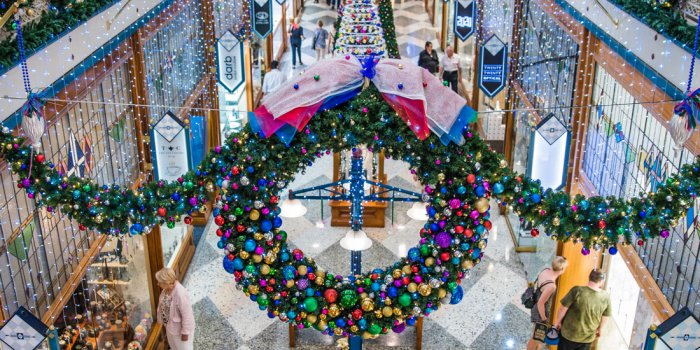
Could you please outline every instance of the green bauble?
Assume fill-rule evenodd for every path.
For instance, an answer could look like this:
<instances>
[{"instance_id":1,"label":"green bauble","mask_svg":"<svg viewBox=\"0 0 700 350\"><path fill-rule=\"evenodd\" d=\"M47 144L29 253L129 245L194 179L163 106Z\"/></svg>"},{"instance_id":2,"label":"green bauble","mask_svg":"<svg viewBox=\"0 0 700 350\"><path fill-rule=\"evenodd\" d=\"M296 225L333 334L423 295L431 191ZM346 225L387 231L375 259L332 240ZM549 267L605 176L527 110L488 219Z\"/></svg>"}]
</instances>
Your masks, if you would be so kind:
<instances>
[{"instance_id":1,"label":"green bauble","mask_svg":"<svg viewBox=\"0 0 700 350\"><path fill-rule=\"evenodd\" d=\"M175 222L171 221L169 221L168 223L167 221L167 226L169 229L173 229L175 226Z\"/></svg>"},{"instance_id":2,"label":"green bauble","mask_svg":"<svg viewBox=\"0 0 700 350\"><path fill-rule=\"evenodd\" d=\"M353 290L345 290L341 292L341 296L340 301L341 305L346 308L349 308L355 305L358 299L357 293Z\"/></svg>"},{"instance_id":3,"label":"green bauble","mask_svg":"<svg viewBox=\"0 0 700 350\"><path fill-rule=\"evenodd\" d=\"M406 293L403 293L399 298L399 304L403 306L409 306L411 302L411 298L410 294Z\"/></svg>"},{"instance_id":4,"label":"green bauble","mask_svg":"<svg viewBox=\"0 0 700 350\"><path fill-rule=\"evenodd\" d=\"M382 332L382 327L377 324L372 324L368 329L369 333L376 335Z\"/></svg>"},{"instance_id":5,"label":"green bauble","mask_svg":"<svg viewBox=\"0 0 700 350\"><path fill-rule=\"evenodd\" d=\"M257 300L258 304L261 306L266 307L269 303L269 299L267 298L259 297Z\"/></svg>"},{"instance_id":6,"label":"green bauble","mask_svg":"<svg viewBox=\"0 0 700 350\"><path fill-rule=\"evenodd\" d=\"M420 250L422 256L429 256L430 254L430 248L426 245L421 245Z\"/></svg>"},{"instance_id":7,"label":"green bauble","mask_svg":"<svg viewBox=\"0 0 700 350\"><path fill-rule=\"evenodd\" d=\"M304 300L304 302L305 310L308 312L312 312L316 311L318 307L318 303L316 299L313 297L309 297Z\"/></svg>"}]
</instances>

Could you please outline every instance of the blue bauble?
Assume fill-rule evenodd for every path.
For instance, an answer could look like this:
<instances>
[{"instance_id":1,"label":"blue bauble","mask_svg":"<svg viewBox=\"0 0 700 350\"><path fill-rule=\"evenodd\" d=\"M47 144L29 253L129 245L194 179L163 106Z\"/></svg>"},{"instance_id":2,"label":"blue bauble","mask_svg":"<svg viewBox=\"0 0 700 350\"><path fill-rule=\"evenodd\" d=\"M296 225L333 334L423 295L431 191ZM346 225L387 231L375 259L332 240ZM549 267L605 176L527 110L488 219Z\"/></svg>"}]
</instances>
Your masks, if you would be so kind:
<instances>
[{"instance_id":1,"label":"blue bauble","mask_svg":"<svg viewBox=\"0 0 700 350\"><path fill-rule=\"evenodd\" d=\"M143 225L139 223L136 223L132 225L130 229L130 233L134 235L137 235L142 233L144 228L143 229Z\"/></svg>"},{"instance_id":2,"label":"blue bauble","mask_svg":"<svg viewBox=\"0 0 700 350\"><path fill-rule=\"evenodd\" d=\"M579 207L584 210L587 210L589 207L589 202L586 200L581 200L583 201L579 202Z\"/></svg>"},{"instance_id":3,"label":"blue bauble","mask_svg":"<svg viewBox=\"0 0 700 350\"><path fill-rule=\"evenodd\" d=\"M388 289L387 294L389 297L393 298L397 297L398 293L398 289L397 288L392 286Z\"/></svg>"},{"instance_id":4,"label":"blue bauble","mask_svg":"<svg viewBox=\"0 0 700 350\"><path fill-rule=\"evenodd\" d=\"M171 197L172 200L177 202L178 201L181 199L181 195L180 197L179 193L174 193Z\"/></svg>"},{"instance_id":5,"label":"blue bauble","mask_svg":"<svg viewBox=\"0 0 700 350\"><path fill-rule=\"evenodd\" d=\"M283 268L283 275L285 279L289 280L293 280L296 275L297 271L295 267L291 266L288 265Z\"/></svg>"},{"instance_id":6,"label":"blue bauble","mask_svg":"<svg viewBox=\"0 0 700 350\"><path fill-rule=\"evenodd\" d=\"M464 293L462 287L458 285L452 292L452 296L450 300L450 304L458 304L463 298Z\"/></svg>"},{"instance_id":7,"label":"blue bauble","mask_svg":"<svg viewBox=\"0 0 700 350\"><path fill-rule=\"evenodd\" d=\"M311 297L314 296L315 292L315 290L314 289L309 287L305 291L307 297Z\"/></svg>"},{"instance_id":8,"label":"blue bauble","mask_svg":"<svg viewBox=\"0 0 700 350\"><path fill-rule=\"evenodd\" d=\"M460 186L457 191L460 194L465 194L466 192L466 187L464 186Z\"/></svg>"},{"instance_id":9,"label":"blue bauble","mask_svg":"<svg viewBox=\"0 0 700 350\"><path fill-rule=\"evenodd\" d=\"M474 248L472 254L472 258L475 259L479 258L480 256L481 250L478 248Z\"/></svg>"},{"instance_id":10,"label":"blue bauble","mask_svg":"<svg viewBox=\"0 0 700 350\"><path fill-rule=\"evenodd\" d=\"M344 320L345 319L340 318L335 321L336 325L336 326L341 328L345 327L346 323Z\"/></svg>"},{"instance_id":11,"label":"blue bauble","mask_svg":"<svg viewBox=\"0 0 700 350\"><path fill-rule=\"evenodd\" d=\"M495 184L494 183L493 189L494 193L499 194L503 192L504 190L504 185L499 182Z\"/></svg>"},{"instance_id":12,"label":"blue bauble","mask_svg":"<svg viewBox=\"0 0 700 350\"><path fill-rule=\"evenodd\" d=\"M258 187L265 187L267 185L267 181L264 179L259 179L258 182Z\"/></svg>"},{"instance_id":13,"label":"blue bauble","mask_svg":"<svg viewBox=\"0 0 700 350\"><path fill-rule=\"evenodd\" d=\"M233 266L234 270L239 271L243 270L244 266L244 264L243 260L238 257L236 257L233 261Z\"/></svg>"},{"instance_id":14,"label":"blue bauble","mask_svg":"<svg viewBox=\"0 0 700 350\"><path fill-rule=\"evenodd\" d=\"M244 250L249 253L254 251L257 245L255 241L252 239L247 239L244 244Z\"/></svg>"},{"instance_id":15,"label":"blue bauble","mask_svg":"<svg viewBox=\"0 0 700 350\"><path fill-rule=\"evenodd\" d=\"M373 284L372 282L371 289L375 292L377 292L381 289L381 285L379 283L375 282Z\"/></svg>"},{"instance_id":16,"label":"blue bauble","mask_svg":"<svg viewBox=\"0 0 700 350\"><path fill-rule=\"evenodd\" d=\"M294 319L296 316L296 312L294 311L289 311L288 310L287 315L289 319Z\"/></svg>"},{"instance_id":17,"label":"blue bauble","mask_svg":"<svg viewBox=\"0 0 700 350\"><path fill-rule=\"evenodd\" d=\"M420 258L420 251L418 248L414 247L409 249L407 256L409 260L414 261L414 262L419 260Z\"/></svg>"},{"instance_id":18,"label":"blue bauble","mask_svg":"<svg viewBox=\"0 0 700 350\"><path fill-rule=\"evenodd\" d=\"M433 232L438 232L440 229L437 223L433 223L431 224L430 225L430 230Z\"/></svg>"},{"instance_id":19,"label":"blue bauble","mask_svg":"<svg viewBox=\"0 0 700 350\"><path fill-rule=\"evenodd\" d=\"M483 197L485 194L485 188L482 186L478 186L475 190L475 194L479 197Z\"/></svg>"},{"instance_id":20,"label":"blue bauble","mask_svg":"<svg viewBox=\"0 0 700 350\"><path fill-rule=\"evenodd\" d=\"M282 220L279 216L276 216L273 220L273 227L275 228L277 228L281 227L283 221Z\"/></svg>"},{"instance_id":21,"label":"blue bauble","mask_svg":"<svg viewBox=\"0 0 700 350\"><path fill-rule=\"evenodd\" d=\"M254 171L254 167L252 166L248 166L247 168L247 172L249 173L253 173Z\"/></svg>"},{"instance_id":22,"label":"blue bauble","mask_svg":"<svg viewBox=\"0 0 700 350\"><path fill-rule=\"evenodd\" d=\"M485 226L481 225L477 226L475 230L478 235L482 235L486 230Z\"/></svg>"},{"instance_id":23,"label":"blue bauble","mask_svg":"<svg viewBox=\"0 0 700 350\"><path fill-rule=\"evenodd\" d=\"M536 193L531 195L531 201L534 203L540 203L541 199L541 195Z\"/></svg>"},{"instance_id":24,"label":"blue bauble","mask_svg":"<svg viewBox=\"0 0 700 350\"><path fill-rule=\"evenodd\" d=\"M608 249L608 250L611 255L613 255L617 254L618 251L616 247L612 246Z\"/></svg>"},{"instance_id":25,"label":"blue bauble","mask_svg":"<svg viewBox=\"0 0 700 350\"><path fill-rule=\"evenodd\" d=\"M220 249L223 249L225 247L226 243L225 241L221 240L220 239L217 243L217 247Z\"/></svg>"},{"instance_id":26,"label":"blue bauble","mask_svg":"<svg viewBox=\"0 0 700 350\"><path fill-rule=\"evenodd\" d=\"M413 317L411 317L406 320L406 324L410 326L414 326L416 322L416 319Z\"/></svg>"},{"instance_id":27,"label":"blue bauble","mask_svg":"<svg viewBox=\"0 0 700 350\"><path fill-rule=\"evenodd\" d=\"M74 190L73 193L73 198L76 199L80 198L81 192L78 190Z\"/></svg>"},{"instance_id":28,"label":"blue bauble","mask_svg":"<svg viewBox=\"0 0 700 350\"><path fill-rule=\"evenodd\" d=\"M263 220L261 223L261 231L264 232L268 232L272 229L273 225L271 221L269 220Z\"/></svg>"},{"instance_id":29,"label":"blue bauble","mask_svg":"<svg viewBox=\"0 0 700 350\"><path fill-rule=\"evenodd\" d=\"M235 270L234 263L235 262L231 260L227 257L224 257L223 260L223 266L225 270L226 271L231 274L233 274Z\"/></svg>"},{"instance_id":30,"label":"blue bauble","mask_svg":"<svg viewBox=\"0 0 700 350\"><path fill-rule=\"evenodd\" d=\"M436 211L434 207L433 206L429 206L428 209L428 216L430 217L434 217L436 213Z\"/></svg>"},{"instance_id":31,"label":"blue bauble","mask_svg":"<svg viewBox=\"0 0 700 350\"><path fill-rule=\"evenodd\" d=\"M290 259L290 255L289 255L288 251L284 251L280 254L280 258L282 262L285 262L289 260Z\"/></svg>"},{"instance_id":32,"label":"blue bauble","mask_svg":"<svg viewBox=\"0 0 700 350\"><path fill-rule=\"evenodd\" d=\"M358 321L358 326L363 330L367 328L367 321L363 318Z\"/></svg>"}]
</instances>

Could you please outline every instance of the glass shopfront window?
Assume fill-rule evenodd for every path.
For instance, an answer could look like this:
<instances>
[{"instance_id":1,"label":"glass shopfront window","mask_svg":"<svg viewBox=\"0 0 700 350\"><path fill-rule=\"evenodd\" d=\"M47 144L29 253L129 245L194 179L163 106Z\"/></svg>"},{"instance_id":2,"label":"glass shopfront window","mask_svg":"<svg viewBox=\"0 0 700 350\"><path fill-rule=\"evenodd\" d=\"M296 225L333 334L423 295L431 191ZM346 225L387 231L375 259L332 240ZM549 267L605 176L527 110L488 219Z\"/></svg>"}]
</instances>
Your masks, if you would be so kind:
<instances>
[{"instance_id":1,"label":"glass shopfront window","mask_svg":"<svg viewBox=\"0 0 700 350\"><path fill-rule=\"evenodd\" d=\"M582 171L601 196L611 195L626 198L636 197L641 192L654 192L672 174L677 173L679 168L694 161L694 155L686 149L676 150L670 133L664 124L660 122L602 67L597 67L593 92L593 104L598 107L591 109ZM636 248L645 265L672 306L676 310L686 306L700 318L700 238L697 223L700 206L700 200L696 200L684 219L674 228L667 239L654 239Z\"/></svg>"},{"instance_id":2,"label":"glass shopfront window","mask_svg":"<svg viewBox=\"0 0 700 350\"><path fill-rule=\"evenodd\" d=\"M54 208L35 208L33 200L29 199L24 191L15 186L18 180L9 170L9 166L4 162L0 176L3 190L0 194L0 266L7 266L0 269L0 297L2 297L5 317L12 315L19 306L24 306L36 315L41 318L56 299L64 285L76 271L80 262L96 239L94 234L79 231L77 225ZM124 63L116 68L86 94L75 99L85 101L75 103L59 116L50 120L42 140L42 152L65 174L91 178L101 183L115 183L125 186L132 183L138 176L138 168L133 111L128 104L132 102L128 66Z\"/></svg>"}]
</instances>

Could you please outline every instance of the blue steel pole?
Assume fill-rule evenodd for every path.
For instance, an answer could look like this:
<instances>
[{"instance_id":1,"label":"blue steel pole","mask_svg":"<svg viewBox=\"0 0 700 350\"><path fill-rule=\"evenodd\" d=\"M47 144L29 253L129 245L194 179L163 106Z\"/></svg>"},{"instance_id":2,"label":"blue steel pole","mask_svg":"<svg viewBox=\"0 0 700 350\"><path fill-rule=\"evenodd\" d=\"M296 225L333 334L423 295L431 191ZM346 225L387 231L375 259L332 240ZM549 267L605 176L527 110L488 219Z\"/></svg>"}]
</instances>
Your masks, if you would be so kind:
<instances>
[{"instance_id":1,"label":"blue steel pole","mask_svg":"<svg viewBox=\"0 0 700 350\"><path fill-rule=\"evenodd\" d=\"M363 166L363 159L361 149L357 148L353 150L350 175L351 175L350 189L351 201L351 227L353 231L360 231L362 228L362 202L364 195ZM351 274L356 275L361 274L361 261L362 251L351 251ZM350 350L362 350L362 336L349 336L349 344Z\"/></svg>"}]
</instances>

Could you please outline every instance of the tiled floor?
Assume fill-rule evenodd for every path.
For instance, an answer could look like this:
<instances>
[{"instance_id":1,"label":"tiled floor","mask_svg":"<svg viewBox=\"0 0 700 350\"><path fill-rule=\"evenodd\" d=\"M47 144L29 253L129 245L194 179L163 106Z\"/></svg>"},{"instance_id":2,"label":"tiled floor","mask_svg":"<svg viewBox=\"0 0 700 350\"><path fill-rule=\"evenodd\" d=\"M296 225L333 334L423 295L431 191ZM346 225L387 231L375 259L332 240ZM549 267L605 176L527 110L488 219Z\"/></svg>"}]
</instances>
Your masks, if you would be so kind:
<instances>
[{"instance_id":1,"label":"tiled floor","mask_svg":"<svg viewBox=\"0 0 700 350\"><path fill-rule=\"evenodd\" d=\"M494 211L494 225L484 259L463 282L466 297L460 304L446 306L424 320L423 349L523 349L531 331L528 312L520 305L519 296L526 284L525 269L515 249L504 219ZM289 337L287 324L271 319L240 291L236 290L233 277L222 269L222 251L216 248L215 226L210 222L199 241L195 256L184 283L191 295L198 327L195 336L195 349L287 349ZM284 228L288 233L290 245L301 248L322 267L337 274L349 274L349 252L340 247L339 242L348 228L330 227L329 208L326 203L321 218L320 202L305 203L309 210L305 217L285 220ZM418 231L423 222L412 220L405 214L411 204L395 204L392 223L391 211L387 210L386 229L365 229L374 245L363 253L363 265L365 269L390 265L418 242ZM395 7L397 38L403 58L415 61L426 40L435 40L436 31L432 28L421 1L396 2ZM308 1L302 17L302 25L308 32L302 48L303 60L307 65L315 62L315 55L311 48L311 32L319 18L330 24L337 14L324 4L315 4ZM332 157L324 157L316 162L304 175L300 174L288 188L297 189L329 182L332 175ZM411 328L399 335L393 333L365 343L365 349L412 349L415 345L415 329ZM337 340L313 330L298 331L298 349L335 349ZM417 190L418 187L404 162L386 161L386 171L391 185ZM283 56L280 68L289 75L301 72L303 68L292 70L291 57L288 53ZM542 262L533 257L528 257L528 270L537 271Z\"/></svg>"}]
</instances>

